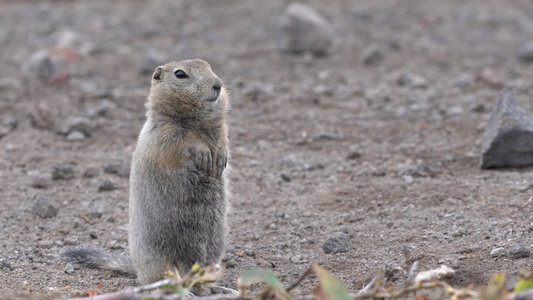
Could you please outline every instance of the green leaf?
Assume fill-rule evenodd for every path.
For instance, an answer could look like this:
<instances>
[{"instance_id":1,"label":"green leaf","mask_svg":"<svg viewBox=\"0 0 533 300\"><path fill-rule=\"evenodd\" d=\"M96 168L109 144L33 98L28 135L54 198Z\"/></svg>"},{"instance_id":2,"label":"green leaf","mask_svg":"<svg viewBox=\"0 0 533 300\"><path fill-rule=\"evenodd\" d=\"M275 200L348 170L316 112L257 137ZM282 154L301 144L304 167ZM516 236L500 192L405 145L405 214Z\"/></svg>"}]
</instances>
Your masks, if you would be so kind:
<instances>
[{"instance_id":1,"label":"green leaf","mask_svg":"<svg viewBox=\"0 0 533 300\"><path fill-rule=\"evenodd\" d=\"M533 288L533 272L520 271L518 274L520 278L519 281L514 289L515 293Z\"/></svg>"},{"instance_id":2,"label":"green leaf","mask_svg":"<svg viewBox=\"0 0 533 300\"><path fill-rule=\"evenodd\" d=\"M271 287L277 292L282 295L284 299L288 300L292 299L281 282L278 279L275 274L270 270L257 268L248 271L243 274L238 280L238 284L241 289L243 289L248 286L255 283L264 283Z\"/></svg>"},{"instance_id":3,"label":"green leaf","mask_svg":"<svg viewBox=\"0 0 533 300\"><path fill-rule=\"evenodd\" d=\"M313 269L318 277L319 283L317 287L313 291L314 296L315 294L316 299L323 300L329 299L344 300L351 300L352 298L349 294L347 289L342 282L326 270L325 268L321 267L317 264L313 264Z\"/></svg>"}]
</instances>

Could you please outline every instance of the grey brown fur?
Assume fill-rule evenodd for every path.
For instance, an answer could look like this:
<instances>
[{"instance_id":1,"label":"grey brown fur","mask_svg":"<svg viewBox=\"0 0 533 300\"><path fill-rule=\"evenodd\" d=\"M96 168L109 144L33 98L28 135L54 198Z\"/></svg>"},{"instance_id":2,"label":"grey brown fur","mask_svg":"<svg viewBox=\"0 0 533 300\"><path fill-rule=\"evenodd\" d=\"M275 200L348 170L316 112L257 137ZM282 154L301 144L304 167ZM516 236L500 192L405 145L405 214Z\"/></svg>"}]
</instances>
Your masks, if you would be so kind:
<instances>
[{"instance_id":1,"label":"grey brown fur","mask_svg":"<svg viewBox=\"0 0 533 300\"><path fill-rule=\"evenodd\" d=\"M187 272L195 262L203 266L218 262L225 245L228 189L225 169L228 158L228 146L226 116L229 105L228 95L220 79L212 72L209 64L202 60L186 60L167 64L157 68L152 77L152 85L147 105L147 119L140 134L133 156L130 180L130 199L129 246L131 258L139 283L144 284L160 280L166 271L177 268L182 274ZM63 254L63 260L89 266L75 257L87 257L87 248L69 250ZM99 264L92 254L91 266L102 268L110 264L104 260L117 260L111 256L103 256ZM124 268L120 270L127 273L130 268L127 261L122 260ZM185 76L177 71L182 70Z\"/></svg>"}]
</instances>

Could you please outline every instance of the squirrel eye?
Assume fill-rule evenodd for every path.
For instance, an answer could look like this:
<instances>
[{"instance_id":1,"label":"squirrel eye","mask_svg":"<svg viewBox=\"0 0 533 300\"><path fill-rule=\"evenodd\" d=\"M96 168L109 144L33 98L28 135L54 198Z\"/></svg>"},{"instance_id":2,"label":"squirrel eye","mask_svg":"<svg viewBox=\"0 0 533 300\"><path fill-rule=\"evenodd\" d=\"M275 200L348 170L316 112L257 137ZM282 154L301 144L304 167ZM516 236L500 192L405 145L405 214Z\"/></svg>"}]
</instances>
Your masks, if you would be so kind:
<instances>
[{"instance_id":1,"label":"squirrel eye","mask_svg":"<svg viewBox=\"0 0 533 300\"><path fill-rule=\"evenodd\" d=\"M182 79L188 78L188 75L182 70L176 70L178 71L174 71L176 72L174 73L177 78Z\"/></svg>"}]
</instances>

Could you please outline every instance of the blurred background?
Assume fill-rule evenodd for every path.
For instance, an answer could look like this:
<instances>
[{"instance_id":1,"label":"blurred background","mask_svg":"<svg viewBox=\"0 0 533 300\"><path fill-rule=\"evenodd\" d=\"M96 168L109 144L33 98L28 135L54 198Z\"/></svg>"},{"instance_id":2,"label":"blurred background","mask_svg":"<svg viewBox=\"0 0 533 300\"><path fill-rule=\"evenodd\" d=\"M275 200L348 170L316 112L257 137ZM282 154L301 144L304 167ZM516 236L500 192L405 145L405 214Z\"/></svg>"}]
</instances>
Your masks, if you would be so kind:
<instances>
[{"instance_id":1,"label":"blurred background","mask_svg":"<svg viewBox=\"0 0 533 300\"><path fill-rule=\"evenodd\" d=\"M529 209L515 209L527 201L532 175L529 168L487 172L479 169L483 131L502 87L512 87L524 109L532 111L533 7L529 1L477 0L424 1L414 0L255 1L219 0L179 1L4 1L0 4L0 290L43 291L71 285L63 294L87 291L104 281L103 292L135 285L135 281L106 271L67 269L56 258L65 247L85 245L127 254L128 180L130 158L142 124L152 71L159 65L172 60L200 58L208 61L230 90L232 109L229 116L232 154L233 209L230 215L230 244L223 260L228 270L222 284L235 288L237 275L256 266L272 268L285 284L293 281L314 261L322 264L342 280L352 292L361 289L385 264L407 268L416 260L424 270L446 264L457 271L452 285L485 284L493 272L532 268L528 259L492 259L492 249L532 244ZM313 278L304 281L302 291L308 291L313 286ZM400 285L406 278L400 275L390 280Z\"/></svg>"}]
</instances>

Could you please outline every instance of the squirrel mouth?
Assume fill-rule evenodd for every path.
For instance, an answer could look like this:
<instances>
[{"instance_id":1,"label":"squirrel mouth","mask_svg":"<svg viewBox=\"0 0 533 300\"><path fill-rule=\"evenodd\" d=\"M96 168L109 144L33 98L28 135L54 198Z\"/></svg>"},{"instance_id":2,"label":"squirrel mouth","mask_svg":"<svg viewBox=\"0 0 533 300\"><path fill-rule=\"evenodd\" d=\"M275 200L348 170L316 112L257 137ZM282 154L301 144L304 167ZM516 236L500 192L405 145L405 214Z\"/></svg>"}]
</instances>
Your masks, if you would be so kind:
<instances>
[{"instance_id":1,"label":"squirrel mouth","mask_svg":"<svg viewBox=\"0 0 533 300\"><path fill-rule=\"evenodd\" d=\"M215 96L211 98L209 98L205 101L211 102L213 102L217 101L220 95L220 92L217 92Z\"/></svg>"}]
</instances>

